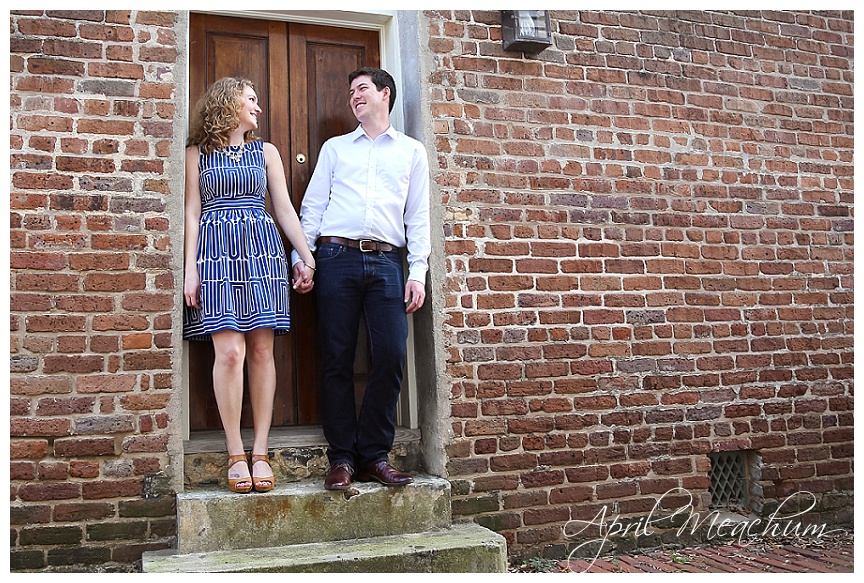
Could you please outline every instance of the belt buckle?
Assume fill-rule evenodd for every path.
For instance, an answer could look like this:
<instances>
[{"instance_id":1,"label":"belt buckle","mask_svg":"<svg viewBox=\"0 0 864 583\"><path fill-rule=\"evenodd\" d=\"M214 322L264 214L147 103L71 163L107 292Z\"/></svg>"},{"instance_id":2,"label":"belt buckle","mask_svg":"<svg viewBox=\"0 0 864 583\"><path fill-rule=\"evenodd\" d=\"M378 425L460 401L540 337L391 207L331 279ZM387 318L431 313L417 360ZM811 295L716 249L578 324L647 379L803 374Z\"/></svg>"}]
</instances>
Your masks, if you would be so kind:
<instances>
[{"instance_id":1,"label":"belt buckle","mask_svg":"<svg viewBox=\"0 0 864 583\"><path fill-rule=\"evenodd\" d=\"M359 250L364 253L373 252L377 250L377 246L375 241L369 240L359 240ZM367 243L373 246L368 249L364 247L364 244L368 244Z\"/></svg>"}]
</instances>

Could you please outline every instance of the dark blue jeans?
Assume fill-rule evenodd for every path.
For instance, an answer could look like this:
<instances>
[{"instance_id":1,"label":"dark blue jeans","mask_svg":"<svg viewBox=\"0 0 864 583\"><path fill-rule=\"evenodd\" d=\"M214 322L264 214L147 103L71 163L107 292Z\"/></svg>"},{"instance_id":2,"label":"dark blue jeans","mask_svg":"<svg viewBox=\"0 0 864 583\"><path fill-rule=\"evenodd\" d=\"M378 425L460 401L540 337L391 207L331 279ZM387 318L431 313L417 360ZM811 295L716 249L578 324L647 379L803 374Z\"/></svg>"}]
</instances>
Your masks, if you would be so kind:
<instances>
[{"instance_id":1,"label":"dark blue jeans","mask_svg":"<svg viewBox=\"0 0 864 583\"><path fill-rule=\"evenodd\" d=\"M325 243L317 250L315 287L318 300L322 376L321 381L323 431L329 445L328 456L331 465L345 462L356 468L362 468L386 459L392 447L395 434L395 415L406 360L408 327L405 310L402 259L398 252L366 252L332 243ZM359 414L356 410L353 368L361 313L365 319L369 343L371 370Z\"/></svg>"}]
</instances>

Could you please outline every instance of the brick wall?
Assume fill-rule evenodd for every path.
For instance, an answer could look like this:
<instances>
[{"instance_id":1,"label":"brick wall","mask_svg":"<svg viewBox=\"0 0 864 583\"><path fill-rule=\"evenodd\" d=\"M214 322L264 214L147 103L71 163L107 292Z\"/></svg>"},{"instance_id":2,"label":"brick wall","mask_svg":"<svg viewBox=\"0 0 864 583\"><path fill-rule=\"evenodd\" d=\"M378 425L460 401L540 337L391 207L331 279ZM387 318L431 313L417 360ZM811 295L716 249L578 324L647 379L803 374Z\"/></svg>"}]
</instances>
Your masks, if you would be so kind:
<instances>
[{"instance_id":1,"label":"brick wall","mask_svg":"<svg viewBox=\"0 0 864 583\"><path fill-rule=\"evenodd\" d=\"M164 495L170 478L168 452L175 318L175 284L170 233L174 226L166 209L172 168L168 160L173 145L178 98L173 76L178 59L174 13L127 11L13 11L11 15L11 220L11 425L11 568L16 569L64 569L133 563L144 550L171 547L175 527L173 495Z\"/></svg>"},{"instance_id":2,"label":"brick wall","mask_svg":"<svg viewBox=\"0 0 864 583\"><path fill-rule=\"evenodd\" d=\"M851 523L852 464L853 250L853 24L851 12L551 12L555 45L535 57L502 51L499 12L428 11L432 121L438 162L435 177L443 206L446 276L443 327L447 346L453 437L448 449L455 513L504 533L515 554L573 547L562 530L568 519L590 520L604 508L632 519L648 514L657 497L671 488L684 488L695 496L698 511L706 508L710 451L747 450L757 455L754 490L763 514L794 491L810 491L820 499L810 519Z\"/></svg>"}]
</instances>

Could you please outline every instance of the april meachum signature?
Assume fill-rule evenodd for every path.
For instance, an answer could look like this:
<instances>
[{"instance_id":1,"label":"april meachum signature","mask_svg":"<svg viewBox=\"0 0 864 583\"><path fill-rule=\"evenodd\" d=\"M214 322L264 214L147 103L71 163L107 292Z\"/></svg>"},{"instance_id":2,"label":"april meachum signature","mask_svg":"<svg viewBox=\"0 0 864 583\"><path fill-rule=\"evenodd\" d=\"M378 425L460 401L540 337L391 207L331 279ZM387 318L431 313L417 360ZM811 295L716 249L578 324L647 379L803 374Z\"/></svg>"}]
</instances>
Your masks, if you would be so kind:
<instances>
[{"instance_id":1,"label":"april meachum signature","mask_svg":"<svg viewBox=\"0 0 864 583\"><path fill-rule=\"evenodd\" d=\"M694 509L692 493L679 487L667 490L656 502L647 516L625 521L617 514L611 515L606 505L590 520L569 520L563 528L565 538L575 538L593 526L598 528L598 536L583 542L569 552L568 559L572 559L575 553L587 545L600 543L584 572L599 558L610 538L628 535L647 536L655 533L654 526L660 528L661 523L668 523L667 529L675 525L677 517L687 515L682 524L677 530L677 536L681 535L689 528L690 534L707 525L707 540L736 538L738 542L755 537L776 536L820 537L844 530L838 529L827 531L825 525L805 525L800 521L793 520L816 508L817 500L814 494L804 491L788 496L767 519L757 518L743 521L724 518L716 509L703 516ZM672 512L662 509L664 499L669 495L687 495L688 501ZM809 505L806 509L784 515L784 509L792 506L791 501L802 496Z\"/></svg>"}]
</instances>

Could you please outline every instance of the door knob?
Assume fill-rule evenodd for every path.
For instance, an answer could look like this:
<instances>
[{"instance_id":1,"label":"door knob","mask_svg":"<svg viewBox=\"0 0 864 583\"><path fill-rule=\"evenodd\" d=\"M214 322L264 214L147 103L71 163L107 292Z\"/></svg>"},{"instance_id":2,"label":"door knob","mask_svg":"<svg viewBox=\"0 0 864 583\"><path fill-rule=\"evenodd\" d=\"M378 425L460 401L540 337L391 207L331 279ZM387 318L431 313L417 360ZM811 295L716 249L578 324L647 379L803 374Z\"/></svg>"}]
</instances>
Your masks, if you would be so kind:
<instances>
[{"instance_id":1,"label":"door knob","mask_svg":"<svg viewBox=\"0 0 864 583\"><path fill-rule=\"evenodd\" d=\"M306 161L306 155L302 153L298 153L295 158L298 163L303 165Z\"/></svg>"}]
</instances>

